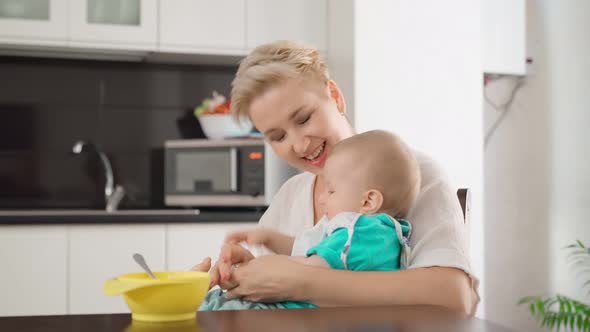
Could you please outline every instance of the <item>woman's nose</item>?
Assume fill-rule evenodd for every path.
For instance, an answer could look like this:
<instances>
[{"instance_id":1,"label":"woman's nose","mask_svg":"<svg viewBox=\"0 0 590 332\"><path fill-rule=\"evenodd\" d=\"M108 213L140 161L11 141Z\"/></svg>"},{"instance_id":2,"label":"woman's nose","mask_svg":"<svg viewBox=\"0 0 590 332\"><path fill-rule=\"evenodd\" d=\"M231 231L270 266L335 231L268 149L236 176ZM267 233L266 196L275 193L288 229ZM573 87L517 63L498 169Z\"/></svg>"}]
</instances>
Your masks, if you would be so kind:
<instances>
[{"instance_id":1,"label":"woman's nose","mask_svg":"<svg viewBox=\"0 0 590 332\"><path fill-rule=\"evenodd\" d=\"M302 155L309 151L307 151L309 147L310 143L310 139L304 136L298 136L300 137L295 137L295 140L293 144L293 150L300 156L304 156Z\"/></svg>"}]
</instances>

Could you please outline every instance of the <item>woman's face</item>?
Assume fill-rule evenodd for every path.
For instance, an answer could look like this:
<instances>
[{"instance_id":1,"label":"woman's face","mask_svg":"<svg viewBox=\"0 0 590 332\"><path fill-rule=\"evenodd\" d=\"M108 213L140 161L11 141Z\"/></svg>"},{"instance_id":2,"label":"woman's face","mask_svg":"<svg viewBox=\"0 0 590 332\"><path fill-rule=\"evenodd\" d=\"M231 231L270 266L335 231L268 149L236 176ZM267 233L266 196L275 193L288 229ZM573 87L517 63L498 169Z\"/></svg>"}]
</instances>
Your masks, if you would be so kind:
<instances>
[{"instance_id":1,"label":"woman's face","mask_svg":"<svg viewBox=\"0 0 590 332\"><path fill-rule=\"evenodd\" d=\"M252 100L250 107L250 117L254 125L264 136L279 157L298 169L311 172L318 175L322 174L323 167L331 148L340 141L353 135L353 130L344 114L345 104L340 91L333 81L324 84L309 80L290 79L270 89Z\"/></svg>"}]
</instances>

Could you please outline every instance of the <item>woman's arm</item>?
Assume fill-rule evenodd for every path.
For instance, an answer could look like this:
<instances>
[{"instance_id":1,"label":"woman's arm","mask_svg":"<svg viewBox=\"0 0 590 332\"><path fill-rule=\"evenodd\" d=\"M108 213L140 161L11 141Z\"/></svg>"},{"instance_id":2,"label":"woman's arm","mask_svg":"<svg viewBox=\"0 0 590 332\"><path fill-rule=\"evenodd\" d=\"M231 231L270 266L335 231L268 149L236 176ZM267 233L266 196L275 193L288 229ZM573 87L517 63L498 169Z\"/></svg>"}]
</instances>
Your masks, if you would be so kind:
<instances>
[{"instance_id":1,"label":"woman's arm","mask_svg":"<svg viewBox=\"0 0 590 332\"><path fill-rule=\"evenodd\" d=\"M308 257L298 256L290 256L291 260L299 263L302 264L319 267L330 268L330 266L327 261L323 258L317 255L313 255Z\"/></svg>"},{"instance_id":2,"label":"woman's arm","mask_svg":"<svg viewBox=\"0 0 590 332\"><path fill-rule=\"evenodd\" d=\"M300 292L295 298L307 299L320 306L363 305L395 305L424 304L442 306L461 312L470 314L474 312L478 297L472 289L471 280L462 270L445 267L432 267L428 268L420 268L391 272L358 272L337 270L311 269L301 274L303 281L303 287L299 288ZM344 288L347 292L341 292Z\"/></svg>"},{"instance_id":3,"label":"woman's arm","mask_svg":"<svg viewBox=\"0 0 590 332\"><path fill-rule=\"evenodd\" d=\"M472 290L470 278L463 271L453 268L442 267L420 268L392 272L356 271L347 271L321 268L301 264L291 261L289 257L276 255L256 258L235 271L233 275L239 286L228 292L229 297L243 297L248 300L257 301L278 301L287 299L292 300L309 301L322 306L381 305L412 305L419 304L443 306L463 313L472 314L478 301L477 294Z\"/></svg>"}]
</instances>

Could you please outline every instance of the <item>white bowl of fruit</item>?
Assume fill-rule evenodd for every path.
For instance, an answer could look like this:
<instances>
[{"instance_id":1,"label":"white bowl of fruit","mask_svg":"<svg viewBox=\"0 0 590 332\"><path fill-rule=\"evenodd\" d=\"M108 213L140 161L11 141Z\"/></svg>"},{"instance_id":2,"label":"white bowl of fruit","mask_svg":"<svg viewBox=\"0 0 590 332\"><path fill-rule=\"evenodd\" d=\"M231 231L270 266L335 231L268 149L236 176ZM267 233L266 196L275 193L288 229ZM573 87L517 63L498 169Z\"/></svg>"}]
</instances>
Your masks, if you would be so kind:
<instances>
[{"instance_id":1,"label":"white bowl of fruit","mask_svg":"<svg viewBox=\"0 0 590 332\"><path fill-rule=\"evenodd\" d=\"M205 135L210 139L220 139L246 136L251 132L253 127L251 122L245 118L236 119L230 112L231 99L226 101L226 98L214 91L212 98L207 98L195 109L194 114L198 119Z\"/></svg>"}]
</instances>

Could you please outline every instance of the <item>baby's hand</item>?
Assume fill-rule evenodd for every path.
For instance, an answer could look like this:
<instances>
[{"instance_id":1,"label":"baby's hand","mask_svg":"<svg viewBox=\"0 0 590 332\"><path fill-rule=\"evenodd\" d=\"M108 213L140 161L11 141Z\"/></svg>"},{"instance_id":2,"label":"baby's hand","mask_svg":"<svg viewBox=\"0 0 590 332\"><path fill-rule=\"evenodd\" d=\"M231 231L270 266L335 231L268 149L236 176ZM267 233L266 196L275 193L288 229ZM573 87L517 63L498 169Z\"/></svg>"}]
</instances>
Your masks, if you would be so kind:
<instances>
[{"instance_id":1,"label":"baby's hand","mask_svg":"<svg viewBox=\"0 0 590 332\"><path fill-rule=\"evenodd\" d=\"M225 239L225 243L232 244L237 244L241 242L245 242L249 245L266 245L270 238L272 231L264 229L258 228L258 229L239 231L228 234Z\"/></svg>"}]
</instances>

